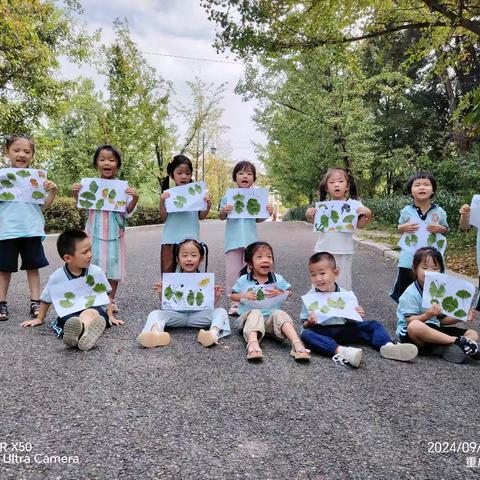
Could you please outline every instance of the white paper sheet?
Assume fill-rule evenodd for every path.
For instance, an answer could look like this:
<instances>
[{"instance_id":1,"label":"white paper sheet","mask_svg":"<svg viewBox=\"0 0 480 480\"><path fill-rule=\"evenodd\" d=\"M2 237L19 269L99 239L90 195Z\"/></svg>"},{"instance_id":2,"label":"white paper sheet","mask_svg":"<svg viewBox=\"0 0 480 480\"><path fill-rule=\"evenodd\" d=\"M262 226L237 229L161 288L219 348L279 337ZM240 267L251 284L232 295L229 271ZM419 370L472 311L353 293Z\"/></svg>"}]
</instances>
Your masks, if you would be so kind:
<instances>
[{"instance_id":1,"label":"white paper sheet","mask_svg":"<svg viewBox=\"0 0 480 480\"><path fill-rule=\"evenodd\" d=\"M276 284L266 284L264 285L256 285L248 289L254 291L257 297L257 300L249 300L242 298L240 303L244 303L247 306L252 309L266 309L271 307L275 305L281 305L285 301L286 301L289 295L289 291L273 297L267 297L266 294L269 290L276 289Z\"/></svg>"},{"instance_id":2,"label":"white paper sheet","mask_svg":"<svg viewBox=\"0 0 480 480\"><path fill-rule=\"evenodd\" d=\"M60 317L95 306L109 305L110 301L107 292L110 287L104 283L100 277L88 274L84 277L66 281L61 283L50 286L49 290L55 310Z\"/></svg>"},{"instance_id":3,"label":"white paper sheet","mask_svg":"<svg viewBox=\"0 0 480 480\"><path fill-rule=\"evenodd\" d=\"M417 231L412 233L403 233L397 245L403 250L408 251L413 254L420 248L429 246L438 249L443 257L447 246L447 240L445 236L439 233L431 233L427 231L427 224L419 220L418 225L419 227Z\"/></svg>"},{"instance_id":4,"label":"white paper sheet","mask_svg":"<svg viewBox=\"0 0 480 480\"><path fill-rule=\"evenodd\" d=\"M358 219L357 209L362 205L358 200L352 200L340 201L336 200L332 201L317 202L315 205L316 211L314 221L313 230L317 232L329 232L352 233L357 225Z\"/></svg>"},{"instance_id":5,"label":"white paper sheet","mask_svg":"<svg viewBox=\"0 0 480 480\"><path fill-rule=\"evenodd\" d=\"M233 205L233 211L227 216L230 218L269 218L270 216L267 210L266 205L268 204L269 190L262 188L234 188L232 189L227 189L226 196L226 205Z\"/></svg>"},{"instance_id":6,"label":"white paper sheet","mask_svg":"<svg viewBox=\"0 0 480 480\"><path fill-rule=\"evenodd\" d=\"M469 221L470 225L474 226L480 229L480 194L475 194L477 195L473 195L470 207L471 208L470 213L470 219Z\"/></svg>"},{"instance_id":7,"label":"white paper sheet","mask_svg":"<svg viewBox=\"0 0 480 480\"><path fill-rule=\"evenodd\" d=\"M45 170L12 168L0 168L0 201L14 201L38 204L44 204L47 193L42 185L47 179L47 173Z\"/></svg>"},{"instance_id":8,"label":"white paper sheet","mask_svg":"<svg viewBox=\"0 0 480 480\"><path fill-rule=\"evenodd\" d=\"M442 308L442 313L466 322L467 317L475 292L475 286L469 282L449 275L435 272L426 272L423 291L422 302L422 306L429 309L433 304L438 303Z\"/></svg>"},{"instance_id":9,"label":"white paper sheet","mask_svg":"<svg viewBox=\"0 0 480 480\"><path fill-rule=\"evenodd\" d=\"M350 291L345 291L341 292L320 292L310 293L301 297L306 307L309 312L314 312L317 323L321 323L330 318L335 317L345 318L357 321L364 321L360 315L355 309L358 305L358 301L354 293Z\"/></svg>"},{"instance_id":10,"label":"white paper sheet","mask_svg":"<svg viewBox=\"0 0 480 480\"><path fill-rule=\"evenodd\" d=\"M164 273L162 277L162 309L166 310L183 311L189 310L194 311L213 309L215 298L214 290L215 282L215 276L211 273Z\"/></svg>"},{"instance_id":11,"label":"white paper sheet","mask_svg":"<svg viewBox=\"0 0 480 480\"><path fill-rule=\"evenodd\" d=\"M165 201L165 207L168 212L195 211L205 211L207 208L207 204L204 198L207 194L205 182L195 182L180 186L174 187L168 190L167 191L171 194Z\"/></svg>"},{"instance_id":12,"label":"white paper sheet","mask_svg":"<svg viewBox=\"0 0 480 480\"><path fill-rule=\"evenodd\" d=\"M112 211L125 212L127 205L127 194L125 193L128 187L128 181L95 178L83 178L81 181L82 187L79 192L79 196L77 204L78 208Z\"/></svg>"}]
</instances>

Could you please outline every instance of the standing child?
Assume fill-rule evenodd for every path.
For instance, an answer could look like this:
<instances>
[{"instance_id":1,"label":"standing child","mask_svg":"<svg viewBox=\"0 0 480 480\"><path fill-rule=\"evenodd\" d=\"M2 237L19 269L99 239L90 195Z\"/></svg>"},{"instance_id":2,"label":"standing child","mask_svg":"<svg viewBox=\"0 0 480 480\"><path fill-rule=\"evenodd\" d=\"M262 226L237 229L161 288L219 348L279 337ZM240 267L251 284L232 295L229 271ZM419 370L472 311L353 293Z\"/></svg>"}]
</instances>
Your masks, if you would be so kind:
<instances>
[{"instance_id":1,"label":"standing child","mask_svg":"<svg viewBox=\"0 0 480 480\"><path fill-rule=\"evenodd\" d=\"M175 245L186 239L194 239L199 241L199 219L203 221L208 215L212 201L208 195L204 198L208 205L206 211L195 211L175 212L167 213L165 205L165 200L170 196L170 192L164 191L160 198L160 220L165 223L161 245L161 272L164 273L174 272L174 267L175 257L173 251ZM189 158L184 155L176 155L173 159L167 166L167 173L173 180L177 186L185 185L192 182L192 177L193 167Z\"/></svg>"},{"instance_id":2,"label":"standing child","mask_svg":"<svg viewBox=\"0 0 480 480\"><path fill-rule=\"evenodd\" d=\"M291 293L291 286L281 275L273 273L274 265L274 259L272 247L268 243L259 241L249 245L245 250L245 258L246 266L242 274L233 287L231 296L233 301L240 302L239 313L239 326L247 345L247 360L259 360L264 357L259 343L266 334L280 341L288 338L292 346L290 354L296 360L304 361L310 359L310 351L305 348L296 331L291 317L281 309L282 303L280 302L263 309L249 309L240 299L256 300L257 296L253 288L257 285L268 285L264 295L270 299L286 292Z\"/></svg>"},{"instance_id":3,"label":"standing child","mask_svg":"<svg viewBox=\"0 0 480 480\"><path fill-rule=\"evenodd\" d=\"M320 201L331 200L345 201L349 200L358 215L357 228L363 228L371 221L372 215L371 210L363 206L361 202L357 200L358 196L356 184L352 176L343 168L331 168L326 173L320 183L319 190ZM352 286L352 265L354 248L353 239L353 232L320 232L314 250L316 252L321 252L325 251L331 253L334 257L340 273L338 280L339 285L347 290L351 290ZM316 208L309 208L306 212L307 221L313 223L316 211Z\"/></svg>"},{"instance_id":4,"label":"standing child","mask_svg":"<svg viewBox=\"0 0 480 480\"><path fill-rule=\"evenodd\" d=\"M42 244L45 237L43 212L51 205L55 198L57 191L57 187L52 181L46 180L43 185L48 194L43 205L21 202L0 201L0 321L8 320L8 311L6 299L12 272L18 272L18 255L22 260L21 270L26 270L31 296L29 309L32 318L37 318L40 304L40 280L39 269L48 265ZM35 144L31 137L24 135L13 135L6 140L6 156L11 168L29 168L35 153Z\"/></svg>"},{"instance_id":5,"label":"standing child","mask_svg":"<svg viewBox=\"0 0 480 480\"><path fill-rule=\"evenodd\" d=\"M126 191L128 204L125 212L94 210L88 210L88 217L85 229L86 233L92 237L92 262L100 267L105 273L111 286L110 297L114 312L119 311L114 301L119 282L125 280L126 265L125 228L127 220L135 210L139 196L134 188L129 187ZM93 158L93 165L102 179L115 179L121 167L121 152L112 145L102 145L97 148ZM72 185L73 194L76 200L82 187L80 183Z\"/></svg>"},{"instance_id":6,"label":"standing child","mask_svg":"<svg viewBox=\"0 0 480 480\"><path fill-rule=\"evenodd\" d=\"M477 249L477 266L479 273L479 292L476 307L470 310L468 320L475 320L478 315L480 311L480 229L477 228L476 251ZM461 207L460 212L460 228L463 230L468 230L470 227L469 223L470 217L470 207L467 203Z\"/></svg>"},{"instance_id":7,"label":"standing child","mask_svg":"<svg viewBox=\"0 0 480 480\"><path fill-rule=\"evenodd\" d=\"M170 335L164 331L165 327L180 327L201 328L197 338L198 342L207 347L217 344L219 339L230 334L230 326L227 312L222 308L214 308L213 310L185 311L178 311L156 310L150 313L143 330L138 337L139 343L146 348L169 345L170 341ZM198 273L201 262L206 258L206 265L208 261L208 251L204 245L193 239L187 239L174 248L175 257L181 273ZM215 284L215 304L219 303L223 290L221 286ZM162 282L154 284L154 290L162 297Z\"/></svg>"},{"instance_id":8,"label":"standing child","mask_svg":"<svg viewBox=\"0 0 480 480\"><path fill-rule=\"evenodd\" d=\"M242 218L228 218L228 216L233 210L233 205L226 205L227 200L225 196L221 202L221 208L219 216L221 220L227 219L225 234L225 257L226 279L227 296L231 297L233 285L239 277L239 273L245 266L244 260L245 248L258 240L256 224L264 221L266 219ZM238 188L251 188L256 180L256 168L254 164L248 161L241 161L236 164L233 170L232 177ZM228 313L233 316L238 316L239 303L231 301L231 306ZM272 206L268 203L266 211L271 215L273 211Z\"/></svg>"},{"instance_id":9,"label":"standing child","mask_svg":"<svg viewBox=\"0 0 480 480\"><path fill-rule=\"evenodd\" d=\"M380 322L373 320L359 322L343 318L335 317L328 318L320 324L316 323L314 314L308 312L304 305L300 316L304 327L300 337L307 346L316 352L331 357L337 363L343 364L347 363L354 367L359 367L363 353L362 349L342 346L346 343L365 343L380 351L380 355L384 358L401 361L411 361L417 356L418 350L416 346L411 344L395 344L384 327ZM321 292L339 292L344 290L336 284L339 273L334 256L327 252L318 252L309 258L309 271L312 288L308 293ZM359 305L355 310L364 318L364 310Z\"/></svg>"},{"instance_id":10,"label":"standing child","mask_svg":"<svg viewBox=\"0 0 480 480\"><path fill-rule=\"evenodd\" d=\"M477 341L479 337L477 332L471 329L464 329L450 326L459 322L458 319L441 314L441 308L438 304L427 309L421 305L426 272L444 272L444 265L442 256L439 251L431 247L424 247L417 250L413 259L413 272L415 281L408 287L400 298L397 310L397 335L401 342L409 342L413 343L426 352L440 355L447 361L455 363L464 363L468 357L476 360L480 359L479 347Z\"/></svg>"},{"instance_id":11,"label":"standing child","mask_svg":"<svg viewBox=\"0 0 480 480\"><path fill-rule=\"evenodd\" d=\"M413 198L413 204L407 206L402 209L400 213L398 229L401 233L415 233L419 228L418 222L421 221L427 223L427 231L430 233L437 233L446 234L448 231L448 226L446 212L440 207L431 201L436 191L436 181L432 174L428 172L420 172L411 176L407 183L407 191ZM413 254L406 250L402 250L400 254L398 272L396 282L390 295L392 299L398 303L400 297L408 286L414 281L414 277L412 269Z\"/></svg>"},{"instance_id":12,"label":"standing child","mask_svg":"<svg viewBox=\"0 0 480 480\"><path fill-rule=\"evenodd\" d=\"M54 272L50 277L41 297L40 311L37 319L21 323L23 327L36 326L42 325L52 302L50 290L51 286L82 277L86 277L89 274L95 276L106 284L107 280L103 272L98 266L91 264L92 258L92 241L85 232L78 230L69 230L62 233L57 239L57 250L65 265ZM63 342L69 347L76 347L81 350L86 351L92 349L103 332L106 326L120 325L124 322L115 318L113 314L112 304L110 302L106 311L105 306L97 306L69 314L63 317L56 318L51 325L58 338L63 338Z\"/></svg>"}]
</instances>

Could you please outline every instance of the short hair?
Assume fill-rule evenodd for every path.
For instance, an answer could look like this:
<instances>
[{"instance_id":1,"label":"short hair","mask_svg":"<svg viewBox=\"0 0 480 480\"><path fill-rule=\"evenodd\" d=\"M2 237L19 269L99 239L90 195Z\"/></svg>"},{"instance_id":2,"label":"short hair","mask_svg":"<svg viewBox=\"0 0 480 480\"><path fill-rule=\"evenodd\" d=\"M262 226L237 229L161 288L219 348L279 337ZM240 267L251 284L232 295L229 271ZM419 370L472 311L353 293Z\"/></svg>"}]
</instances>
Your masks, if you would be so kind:
<instances>
[{"instance_id":1,"label":"short hair","mask_svg":"<svg viewBox=\"0 0 480 480\"><path fill-rule=\"evenodd\" d=\"M35 143L32 137L26 134L13 134L7 138L5 147L7 152L8 152L9 148L18 140L23 139L28 141L32 150L32 153L35 154Z\"/></svg>"},{"instance_id":2,"label":"short hair","mask_svg":"<svg viewBox=\"0 0 480 480\"><path fill-rule=\"evenodd\" d=\"M445 270L444 261L440 251L433 247L422 247L416 251L413 258L412 269L416 275L416 271L420 264L423 260L429 257L440 267L440 271L442 274Z\"/></svg>"},{"instance_id":3,"label":"short hair","mask_svg":"<svg viewBox=\"0 0 480 480\"><path fill-rule=\"evenodd\" d=\"M236 177L239 172L243 170L250 170L253 174L254 180L255 182L257 178L256 173L256 169L255 165L251 162L247 161L239 161L234 167L232 174L232 178L235 183L236 181Z\"/></svg>"},{"instance_id":4,"label":"short hair","mask_svg":"<svg viewBox=\"0 0 480 480\"><path fill-rule=\"evenodd\" d=\"M97 169L97 161L100 154L103 150L105 150L109 151L113 154L117 161L117 165L119 170L121 167L121 157L122 155L119 149L112 145L108 144L103 144L105 145L100 145L96 150L93 157L93 167Z\"/></svg>"},{"instance_id":5,"label":"short hair","mask_svg":"<svg viewBox=\"0 0 480 480\"><path fill-rule=\"evenodd\" d=\"M172 161L167 164L167 173L173 180L173 174L176 168L183 164L187 166L193 174L193 166L191 160L186 156L182 154L178 154L180 155L175 155L172 160Z\"/></svg>"},{"instance_id":6,"label":"short hair","mask_svg":"<svg viewBox=\"0 0 480 480\"><path fill-rule=\"evenodd\" d=\"M416 180L423 179L428 179L430 182L432 186L432 190L433 190L431 197L435 196L437 185L436 181L433 175L429 172L418 172L418 173L411 175L407 183L407 193L411 195L412 193L412 188L413 184Z\"/></svg>"},{"instance_id":7,"label":"short hair","mask_svg":"<svg viewBox=\"0 0 480 480\"><path fill-rule=\"evenodd\" d=\"M65 255L74 255L76 248L76 244L85 239L89 237L84 231L75 229L70 229L72 230L67 230L60 234L57 240L57 249L59 256L63 259Z\"/></svg>"},{"instance_id":8,"label":"short hair","mask_svg":"<svg viewBox=\"0 0 480 480\"><path fill-rule=\"evenodd\" d=\"M319 184L318 191L319 189L319 197L320 201L324 201L327 199L328 191L327 187L328 181L332 174L336 172L340 172L343 173L348 183L349 189L349 197L352 199L358 199L358 189L355 181L353 177L346 169L339 167L334 167L327 170Z\"/></svg>"},{"instance_id":9,"label":"short hair","mask_svg":"<svg viewBox=\"0 0 480 480\"><path fill-rule=\"evenodd\" d=\"M309 266L324 260L328 261L328 262L332 268L333 269L337 269L335 257L331 253L323 251L322 252L318 252L312 255L309 259L308 264Z\"/></svg>"},{"instance_id":10,"label":"short hair","mask_svg":"<svg viewBox=\"0 0 480 480\"><path fill-rule=\"evenodd\" d=\"M265 248L270 250L272 257L274 263L274 255L272 246L268 243L263 241L258 241L250 244L246 247L244 253L244 257L245 265L239 273L240 276L248 273L249 266L253 264L253 258L255 253L259 250Z\"/></svg>"}]
</instances>

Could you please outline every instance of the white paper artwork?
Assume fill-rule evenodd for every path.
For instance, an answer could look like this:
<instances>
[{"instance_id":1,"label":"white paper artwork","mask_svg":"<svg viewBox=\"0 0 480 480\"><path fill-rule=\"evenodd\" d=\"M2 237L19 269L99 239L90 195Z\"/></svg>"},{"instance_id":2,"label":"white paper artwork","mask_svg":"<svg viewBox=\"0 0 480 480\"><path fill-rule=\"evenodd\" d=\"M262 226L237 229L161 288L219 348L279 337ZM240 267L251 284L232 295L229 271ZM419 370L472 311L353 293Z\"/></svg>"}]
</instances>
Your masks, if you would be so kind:
<instances>
[{"instance_id":1,"label":"white paper artwork","mask_svg":"<svg viewBox=\"0 0 480 480\"><path fill-rule=\"evenodd\" d=\"M38 204L43 204L47 195L43 185L47 178L47 173L45 170L12 168L0 168L0 201L14 201Z\"/></svg>"},{"instance_id":2,"label":"white paper artwork","mask_svg":"<svg viewBox=\"0 0 480 480\"><path fill-rule=\"evenodd\" d=\"M128 185L127 181L96 178L82 178L81 183L82 187L79 193L77 205L79 208L112 211L125 212L127 205L127 196L126 192Z\"/></svg>"},{"instance_id":3,"label":"white paper artwork","mask_svg":"<svg viewBox=\"0 0 480 480\"><path fill-rule=\"evenodd\" d=\"M315 207L316 211L314 221L313 230L317 232L326 232L330 233L334 232L347 233L352 233L356 226L358 219L357 209L362 205L358 200L351 200L341 201L335 200L333 201L316 202Z\"/></svg>"},{"instance_id":4,"label":"white paper artwork","mask_svg":"<svg viewBox=\"0 0 480 480\"><path fill-rule=\"evenodd\" d=\"M230 218L269 218L270 216L266 207L268 203L269 190L264 188L231 188L233 189L228 189L225 196L227 205L233 205L233 211L227 216Z\"/></svg>"},{"instance_id":5,"label":"white paper artwork","mask_svg":"<svg viewBox=\"0 0 480 480\"><path fill-rule=\"evenodd\" d=\"M190 183L185 185L174 187L168 190L171 196L165 199L165 207L167 212L196 211L203 211L207 210L207 204L204 198L207 194L205 182L198 182L194 183Z\"/></svg>"},{"instance_id":6,"label":"white paper artwork","mask_svg":"<svg viewBox=\"0 0 480 480\"><path fill-rule=\"evenodd\" d=\"M166 310L183 311L189 310L194 311L214 309L215 294L214 292L215 278L213 273L164 273L162 277L162 309Z\"/></svg>"},{"instance_id":7,"label":"white paper artwork","mask_svg":"<svg viewBox=\"0 0 480 480\"><path fill-rule=\"evenodd\" d=\"M248 291L253 291L256 295L256 300L250 300L242 298L240 303L243 303L251 309L266 309L272 306L276 305L280 305L287 300L290 292L285 292L281 294L277 295L273 297L269 297L265 294L270 290L277 288L276 284L264 284L262 285L256 285L249 288Z\"/></svg>"},{"instance_id":8,"label":"white paper artwork","mask_svg":"<svg viewBox=\"0 0 480 480\"><path fill-rule=\"evenodd\" d=\"M419 221L418 224L419 227L417 231L410 233L404 232L397 245L403 250L408 251L413 254L420 248L429 246L437 249L443 256L447 246L447 240L445 236L439 233L431 233L427 231L427 223Z\"/></svg>"},{"instance_id":9,"label":"white paper artwork","mask_svg":"<svg viewBox=\"0 0 480 480\"><path fill-rule=\"evenodd\" d=\"M317 323L321 323L332 317L336 317L345 318L357 321L363 321L362 317L355 309L358 305L358 301L354 293L350 291L343 291L339 292L318 292L306 294L302 298L304 304L309 312L314 312Z\"/></svg>"}]
</instances>

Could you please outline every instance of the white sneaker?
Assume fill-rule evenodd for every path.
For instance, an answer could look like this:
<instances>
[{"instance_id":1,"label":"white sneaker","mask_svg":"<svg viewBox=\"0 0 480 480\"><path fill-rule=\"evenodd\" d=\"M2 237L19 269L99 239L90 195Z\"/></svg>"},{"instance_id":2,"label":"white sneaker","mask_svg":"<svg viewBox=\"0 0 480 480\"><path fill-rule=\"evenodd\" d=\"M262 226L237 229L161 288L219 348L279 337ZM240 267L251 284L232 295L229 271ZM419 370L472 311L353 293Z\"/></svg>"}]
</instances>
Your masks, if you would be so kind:
<instances>
[{"instance_id":1,"label":"white sneaker","mask_svg":"<svg viewBox=\"0 0 480 480\"><path fill-rule=\"evenodd\" d=\"M340 351L331 358L336 363L343 365L347 363L353 367L358 368L360 365L363 353L362 349L358 348L348 347L340 347Z\"/></svg>"},{"instance_id":2,"label":"white sneaker","mask_svg":"<svg viewBox=\"0 0 480 480\"><path fill-rule=\"evenodd\" d=\"M414 359L418 354L418 349L416 345L407 343L399 343L395 344L389 343L380 347L380 355L384 358L400 361L410 361Z\"/></svg>"}]
</instances>

